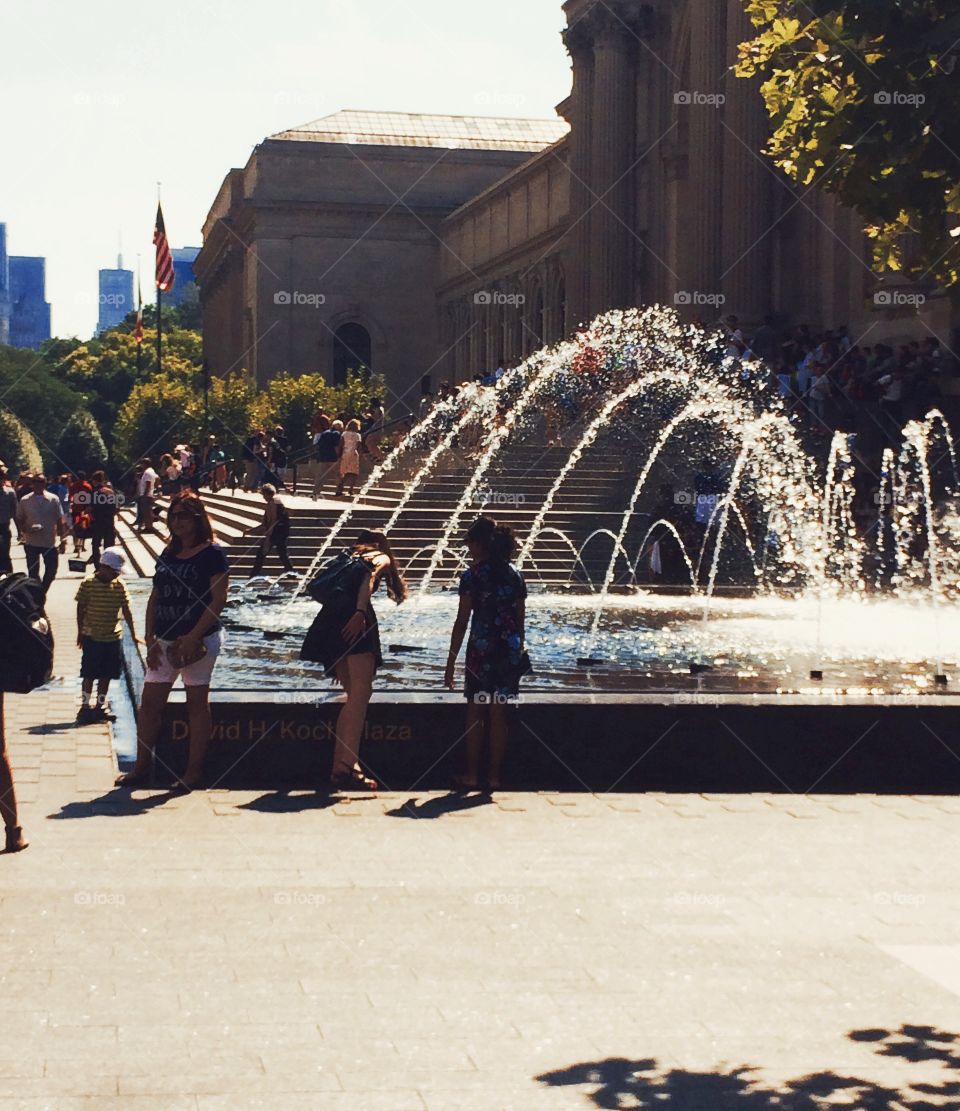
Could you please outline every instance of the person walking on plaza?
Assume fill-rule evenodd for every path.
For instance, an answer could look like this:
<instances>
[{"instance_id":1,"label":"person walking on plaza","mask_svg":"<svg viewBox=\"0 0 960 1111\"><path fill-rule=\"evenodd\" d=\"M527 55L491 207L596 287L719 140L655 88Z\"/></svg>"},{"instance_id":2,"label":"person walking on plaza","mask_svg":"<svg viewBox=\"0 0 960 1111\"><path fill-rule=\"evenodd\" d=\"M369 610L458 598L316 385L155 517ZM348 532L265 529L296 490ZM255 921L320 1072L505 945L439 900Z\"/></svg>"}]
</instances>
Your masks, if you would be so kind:
<instances>
[{"instance_id":1,"label":"person walking on plaza","mask_svg":"<svg viewBox=\"0 0 960 1111\"><path fill-rule=\"evenodd\" d=\"M376 669L383 664L377 619L372 604L372 598L382 581L386 586L388 595L398 606L407 598L407 588L386 534L379 530L361 530L351 550L366 566L360 566L359 584L354 592L338 592L338 601L325 603L312 627L303 648L303 658L323 664L327 675L336 679L346 692L346 700L340 710L336 724L336 738L330 782L332 789L377 790L377 782L364 774L357 758Z\"/></svg>"},{"instance_id":2,"label":"person walking on plaza","mask_svg":"<svg viewBox=\"0 0 960 1111\"><path fill-rule=\"evenodd\" d=\"M255 430L244 443L242 452L245 469L245 473L243 489L247 492L251 492L257 489L264 480L266 468L267 456L266 433L262 430Z\"/></svg>"},{"instance_id":3,"label":"person walking on plaza","mask_svg":"<svg viewBox=\"0 0 960 1111\"><path fill-rule=\"evenodd\" d=\"M347 423L346 428L342 434L338 448L340 477L336 492L337 497L342 496L345 482L349 483L349 495L353 496L355 483L360 471L360 456L359 451L361 442L360 421L353 419Z\"/></svg>"},{"instance_id":4,"label":"person walking on plaza","mask_svg":"<svg viewBox=\"0 0 960 1111\"><path fill-rule=\"evenodd\" d=\"M290 531L290 515L287 506L273 484L265 483L260 491L266 502L266 509L261 526L264 532L250 576L252 578L261 574L265 561L271 550L275 549L285 571L290 572L295 571L288 554L288 542ZM248 530L244 535L250 534Z\"/></svg>"},{"instance_id":5,"label":"person walking on plaza","mask_svg":"<svg viewBox=\"0 0 960 1111\"><path fill-rule=\"evenodd\" d=\"M9 854L21 851L28 847L28 843L25 839L19 822L18 809L12 770L6 748L4 694L0 690L0 816L4 821L5 837L4 852Z\"/></svg>"},{"instance_id":6,"label":"person walking on plaza","mask_svg":"<svg viewBox=\"0 0 960 1111\"><path fill-rule=\"evenodd\" d=\"M82 581L76 595L78 636L77 644L82 650L81 670L82 700L77 717L77 725L116 719L107 710L107 698L110 682L121 677L121 616L126 622L135 641L136 635L128 594L121 577L125 564L124 553L118 547L107 547L100 556L94 574ZM97 684L96 702L92 703L94 680Z\"/></svg>"},{"instance_id":7,"label":"person walking on plaza","mask_svg":"<svg viewBox=\"0 0 960 1111\"><path fill-rule=\"evenodd\" d=\"M149 458L144 457L139 463L136 489L137 497L137 532L147 532L152 533L154 529L154 504L157 491L158 477L157 473L152 466Z\"/></svg>"},{"instance_id":8,"label":"person walking on plaza","mask_svg":"<svg viewBox=\"0 0 960 1111\"><path fill-rule=\"evenodd\" d=\"M334 420L330 427L317 435L315 441L317 468L313 491L314 501L319 498L327 481L333 481L338 472L339 454L339 447L344 426L342 421Z\"/></svg>"},{"instance_id":9,"label":"person walking on plaza","mask_svg":"<svg viewBox=\"0 0 960 1111\"><path fill-rule=\"evenodd\" d=\"M384 458L383 453L379 445L382 439L385 425L385 411L379 398L372 398L370 402L370 408L368 416L368 422L364 436L364 444L374 464L381 462Z\"/></svg>"},{"instance_id":10,"label":"person walking on plaza","mask_svg":"<svg viewBox=\"0 0 960 1111\"><path fill-rule=\"evenodd\" d=\"M11 573L13 569L11 557L11 523L15 521L18 504L16 493L10 482L5 464L0 461L0 573Z\"/></svg>"},{"instance_id":11,"label":"person walking on plaza","mask_svg":"<svg viewBox=\"0 0 960 1111\"><path fill-rule=\"evenodd\" d=\"M87 539L90 534L91 522L92 484L87 480L85 472L81 471L76 476L69 488L71 529L74 542L74 555L78 556L84 553Z\"/></svg>"},{"instance_id":12,"label":"person walking on plaza","mask_svg":"<svg viewBox=\"0 0 960 1111\"><path fill-rule=\"evenodd\" d=\"M226 454L214 435L209 435L205 464L208 473L211 491L216 492L227 485L227 478Z\"/></svg>"},{"instance_id":13,"label":"person walking on plaza","mask_svg":"<svg viewBox=\"0 0 960 1111\"><path fill-rule=\"evenodd\" d=\"M229 582L229 563L224 549L215 541L213 528L201 499L190 493L173 497L166 517L172 538L158 559L145 619L145 643L147 647L147 665L138 717L137 757L132 771L118 780L118 785L130 789L149 785L153 756L170 690L178 677L182 677L186 693L189 728L189 754L185 771L175 782L175 789L188 792L202 784L205 757L212 729L209 690L213 669L222 645L220 614L226 602Z\"/></svg>"},{"instance_id":14,"label":"person walking on plaza","mask_svg":"<svg viewBox=\"0 0 960 1111\"><path fill-rule=\"evenodd\" d=\"M321 406L314 414L311 420L310 429L310 433L316 443L317 436L331 427L332 419Z\"/></svg>"},{"instance_id":15,"label":"person walking on plaza","mask_svg":"<svg viewBox=\"0 0 960 1111\"><path fill-rule=\"evenodd\" d=\"M45 597L57 573L60 555L66 550L66 537L69 530L59 498L46 490L46 479L42 473L35 473L31 478L32 492L25 495L19 503L15 517L19 538L24 546L28 577L40 579L39 568L42 559L44 567L41 583Z\"/></svg>"},{"instance_id":16,"label":"person walking on plaza","mask_svg":"<svg viewBox=\"0 0 960 1111\"><path fill-rule=\"evenodd\" d=\"M453 629L444 682L449 689L454 690L456 663L469 623L464 694L468 701L465 772L454 780L455 790L473 791L483 787L488 791L498 790L508 735L507 706L518 697L521 678L531 670L524 642L526 585L521 574L510 562L517 545L511 528L481 515L468 530L464 538L473 561L461 578L459 608ZM486 774L482 776L481 765L485 739L488 755Z\"/></svg>"},{"instance_id":17,"label":"person walking on plaza","mask_svg":"<svg viewBox=\"0 0 960 1111\"><path fill-rule=\"evenodd\" d=\"M112 486L103 470L98 470L90 477L93 489L91 503L91 525L90 532L92 548L91 562L95 568L99 566L102 549L113 547L116 543L116 518L119 508L117 493Z\"/></svg>"}]
</instances>

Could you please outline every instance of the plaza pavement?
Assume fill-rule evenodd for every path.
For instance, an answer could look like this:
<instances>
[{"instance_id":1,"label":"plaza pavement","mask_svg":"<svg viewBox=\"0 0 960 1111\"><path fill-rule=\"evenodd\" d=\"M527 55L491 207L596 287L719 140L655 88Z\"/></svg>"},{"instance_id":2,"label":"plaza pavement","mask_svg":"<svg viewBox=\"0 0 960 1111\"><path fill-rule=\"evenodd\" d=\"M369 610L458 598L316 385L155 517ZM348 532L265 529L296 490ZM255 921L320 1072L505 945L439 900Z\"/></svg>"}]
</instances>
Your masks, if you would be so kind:
<instances>
[{"instance_id":1,"label":"plaza pavement","mask_svg":"<svg viewBox=\"0 0 960 1111\"><path fill-rule=\"evenodd\" d=\"M73 577L64 575L51 592L60 681L28 697L7 697L10 741L31 848L0 861L0 1108L228 1111L245 1108L411 1111L648 1107L680 1109L859 1107L913 1109L960 1106L960 896L956 881L960 800L945 798L503 794L492 804L453 804L441 795L390 795L335 803L307 792L213 790L184 798L139 791L132 799L110 788L115 773L106 727L73 728L78 654L73 645Z\"/></svg>"}]
</instances>

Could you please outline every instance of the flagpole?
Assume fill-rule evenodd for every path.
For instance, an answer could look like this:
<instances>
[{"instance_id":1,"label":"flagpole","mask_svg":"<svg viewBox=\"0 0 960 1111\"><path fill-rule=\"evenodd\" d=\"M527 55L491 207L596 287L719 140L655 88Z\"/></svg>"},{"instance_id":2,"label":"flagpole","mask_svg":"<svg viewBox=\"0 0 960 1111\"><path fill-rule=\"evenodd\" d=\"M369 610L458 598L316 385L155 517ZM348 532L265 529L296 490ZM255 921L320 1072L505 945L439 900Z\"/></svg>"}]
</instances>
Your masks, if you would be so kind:
<instances>
[{"instance_id":1,"label":"flagpole","mask_svg":"<svg viewBox=\"0 0 960 1111\"><path fill-rule=\"evenodd\" d=\"M157 372L159 376L162 372L162 292L158 281L156 282L157 290L156 298L157 334L156 340L157 362ZM161 187L161 182L157 181L157 188L158 212L158 222L159 218L161 197L160 193Z\"/></svg>"},{"instance_id":2,"label":"flagpole","mask_svg":"<svg viewBox=\"0 0 960 1111\"><path fill-rule=\"evenodd\" d=\"M157 285L156 301L157 331L156 342L157 364L157 370L158 374L162 373L162 325L161 320L162 298L161 286Z\"/></svg>"},{"instance_id":3,"label":"flagpole","mask_svg":"<svg viewBox=\"0 0 960 1111\"><path fill-rule=\"evenodd\" d=\"M139 337L137 343L137 373L138 381L142 380L143 345L142 324L142 300L141 267L140 255L138 253L137 258L137 289L138 299L137 322L136 328L139 328Z\"/></svg>"}]
</instances>

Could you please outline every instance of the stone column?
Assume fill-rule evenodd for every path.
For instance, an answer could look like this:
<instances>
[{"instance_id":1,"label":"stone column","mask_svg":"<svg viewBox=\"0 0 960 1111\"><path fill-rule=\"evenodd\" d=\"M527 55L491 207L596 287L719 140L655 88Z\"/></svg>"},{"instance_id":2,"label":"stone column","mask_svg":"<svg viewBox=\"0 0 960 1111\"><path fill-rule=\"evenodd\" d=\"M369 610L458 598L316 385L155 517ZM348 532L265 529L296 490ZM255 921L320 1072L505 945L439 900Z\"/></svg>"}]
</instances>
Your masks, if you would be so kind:
<instances>
[{"instance_id":1,"label":"stone column","mask_svg":"<svg viewBox=\"0 0 960 1111\"><path fill-rule=\"evenodd\" d=\"M591 316L609 309L625 307L632 302L635 253L639 245L633 235L636 144L634 52L637 41L622 19L606 7L600 7L594 20L594 62L592 128L591 204L589 310Z\"/></svg>"},{"instance_id":2,"label":"stone column","mask_svg":"<svg viewBox=\"0 0 960 1111\"><path fill-rule=\"evenodd\" d=\"M738 315L748 325L757 325L768 312L788 308L771 304L773 243L776 230L770 231L773 220L772 190L778 187L771 173L773 166L761 152L770 134L770 125L757 82L738 78L729 69L724 84L726 100L723 111L722 279L720 288L726 297L725 311ZM754 30L740 0L729 0L727 15L727 65L735 64L739 43L752 37Z\"/></svg>"},{"instance_id":3,"label":"stone column","mask_svg":"<svg viewBox=\"0 0 960 1111\"><path fill-rule=\"evenodd\" d=\"M689 0L690 16L690 56L687 78L688 87L677 91L687 95L687 103L679 103L680 110L689 112L689 188L687 192L689 211L678 214L681 225L688 224L692 235L692 272L686 277L691 284L689 292L709 295L721 292L721 244L723 160L724 149L720 110L714 104L703 100L722 92L725 66L726 42L723 0ZM709 312L697 312L701 316L709 316Z\"/></svg>"},{"instance_id":4,"label":"stone column","mask_svg":"<svg viewBox=\"0 0 960 1111\"><path fill-rule=\"evenodd\" d=\"M570 97L558 108L571 125L568 141L569 155L569 216L572 228L570 233L572 266L568 275L568 294L571 322L577 324L587 319L589 310L589 280L592 202L588 186L591 175L591 123L593 72L593 41L584 17L564 31L564 41L572 61L573 85Z\"/></svg>"}]
</instances>

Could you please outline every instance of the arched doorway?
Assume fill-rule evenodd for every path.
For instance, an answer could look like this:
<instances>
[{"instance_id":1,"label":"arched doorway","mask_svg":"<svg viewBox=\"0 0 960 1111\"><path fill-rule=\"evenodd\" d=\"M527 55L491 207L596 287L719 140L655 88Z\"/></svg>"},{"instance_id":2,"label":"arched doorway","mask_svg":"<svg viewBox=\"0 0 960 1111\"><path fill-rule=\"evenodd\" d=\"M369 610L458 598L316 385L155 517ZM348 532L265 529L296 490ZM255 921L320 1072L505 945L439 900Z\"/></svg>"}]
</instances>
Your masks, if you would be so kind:
<instances>
[{"instance_id":1,"label":"arched doorway","mask_svg":"<svg viewBox=\"0 0 960 1111\"><path fill-rule=\"evenodd\" d=\"M333 357L333 384L338 386L346 383L348 370L352 369L356 371L363 369L368 373L372 362L372 343L370 335L366 328L354 321L342 325L335 331Z\"/></svg>"}]
</instances>

